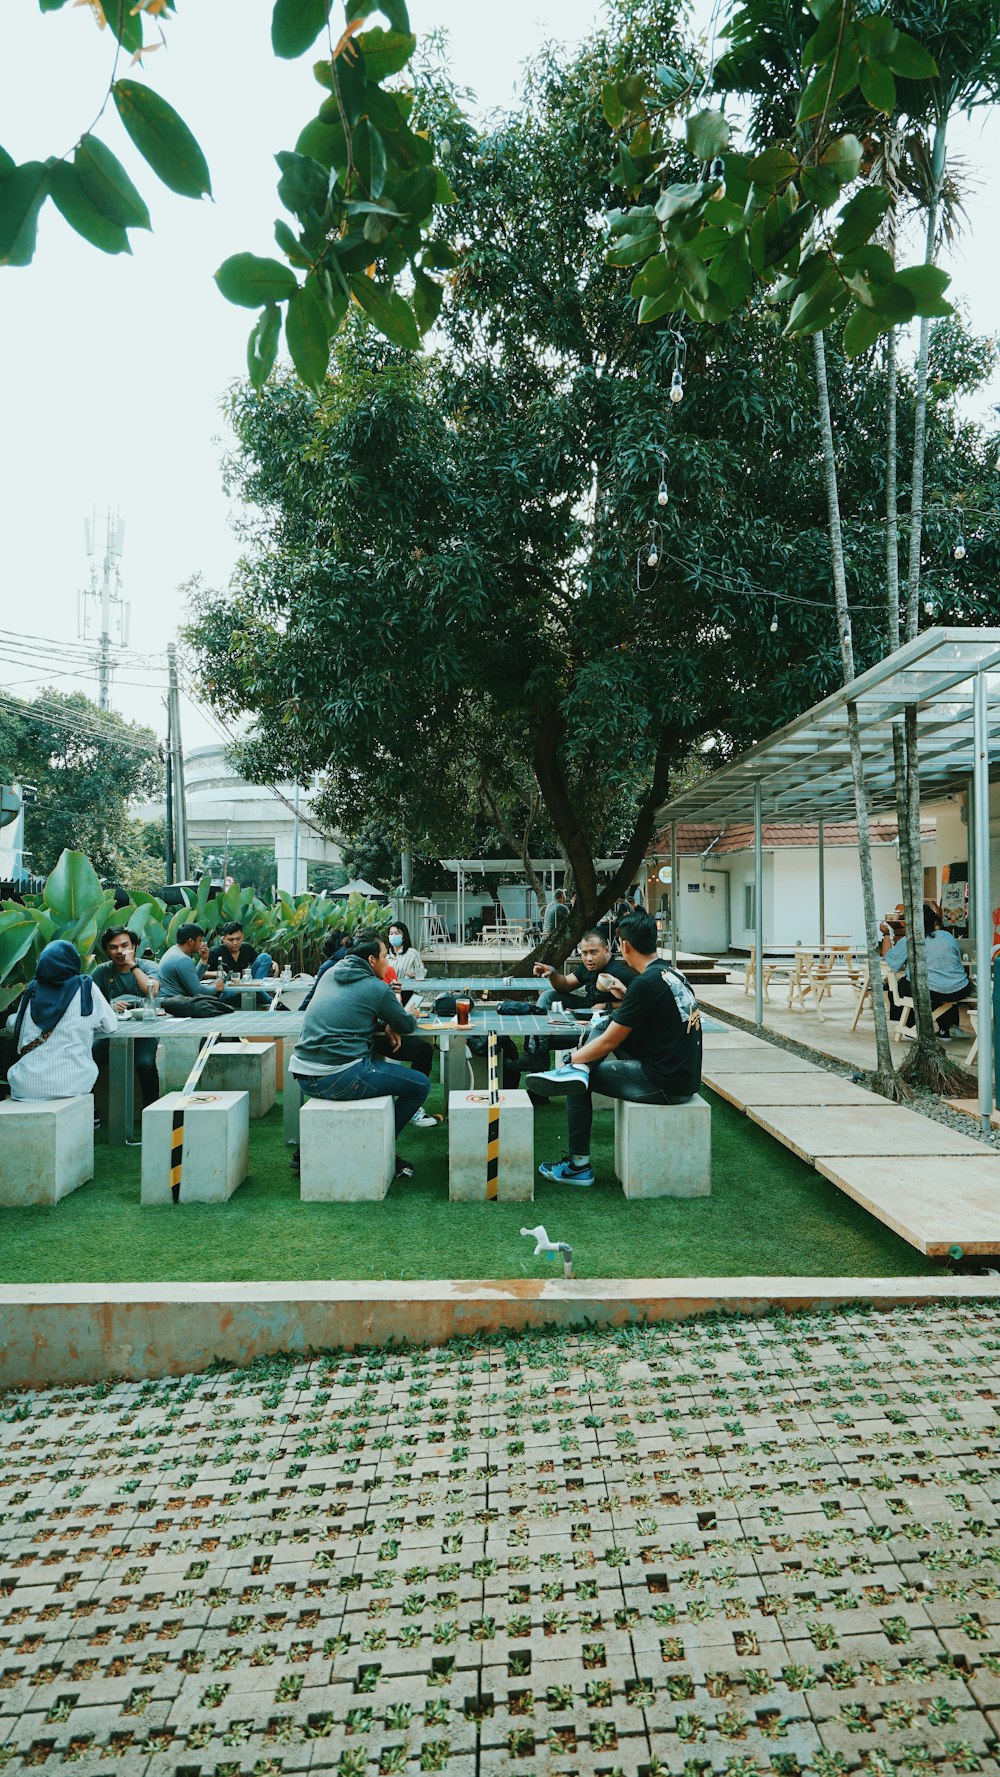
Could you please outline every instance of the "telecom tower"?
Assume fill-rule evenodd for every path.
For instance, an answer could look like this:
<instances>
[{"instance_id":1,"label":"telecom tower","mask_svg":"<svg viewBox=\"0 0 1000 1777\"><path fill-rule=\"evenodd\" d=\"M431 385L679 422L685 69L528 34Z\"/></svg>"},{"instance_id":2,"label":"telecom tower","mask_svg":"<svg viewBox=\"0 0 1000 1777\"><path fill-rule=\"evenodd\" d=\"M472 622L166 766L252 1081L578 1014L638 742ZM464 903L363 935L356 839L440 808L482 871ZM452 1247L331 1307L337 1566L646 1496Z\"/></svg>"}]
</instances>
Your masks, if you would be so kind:
<instances>
[{"instance_id":1,"label":"telecom tower","mask_svg":"<svg viewBox=\"0 0 1000 1777\"><path fill-rule=\"evenodd\" d=\"M96 544L97 525L96 512L84 522L86 552L90 560L90 586L78 595L78 635L87 640L96 632L99 646L98 667L99 707L106 710L110 707L110 687L112 668L111 648L128 646L130 605L122 599L120 561L123 549L125 526L117 511L113 515L109 509L106 518L106 540L99 584Z\"/></svg>"}]
</instances>

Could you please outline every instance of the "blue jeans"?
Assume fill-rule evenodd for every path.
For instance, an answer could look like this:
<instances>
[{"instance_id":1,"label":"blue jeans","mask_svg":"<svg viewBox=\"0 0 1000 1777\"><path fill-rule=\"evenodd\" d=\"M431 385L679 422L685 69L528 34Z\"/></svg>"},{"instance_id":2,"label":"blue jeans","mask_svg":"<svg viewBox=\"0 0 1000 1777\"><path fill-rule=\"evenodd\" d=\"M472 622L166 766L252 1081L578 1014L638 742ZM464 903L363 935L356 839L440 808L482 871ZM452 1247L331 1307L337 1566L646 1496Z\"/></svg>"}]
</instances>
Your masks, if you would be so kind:
<instances>
[{"instance_id":1,"label":"blue jeans","mask_svg":"<svg viewBox=\"0 0 1000 1777\"><path fill-rule=\"evenodd\" d=\"M269 953L261 952L251 966L251 977L255 979L265 978L269 976L272 965L272 958Z\"/></svg>"},{"instance_id":2,"label":"blue jeans","mask_svg":"<svg viewBox=\"0 0 1000 1777\"><path fill-rule=\"evenodd\" d=\"M397 1062L377 1057L373 1059L361 1058L336 1072L320 1076L296 1075L304 1099L311 1096L336 1101L354 1101L381 1096L392 1096L394 1103L395 1132L397 1136L422 1106L429 1092L430 1082L427 1076Z\"/></svg>"}]
</instances>

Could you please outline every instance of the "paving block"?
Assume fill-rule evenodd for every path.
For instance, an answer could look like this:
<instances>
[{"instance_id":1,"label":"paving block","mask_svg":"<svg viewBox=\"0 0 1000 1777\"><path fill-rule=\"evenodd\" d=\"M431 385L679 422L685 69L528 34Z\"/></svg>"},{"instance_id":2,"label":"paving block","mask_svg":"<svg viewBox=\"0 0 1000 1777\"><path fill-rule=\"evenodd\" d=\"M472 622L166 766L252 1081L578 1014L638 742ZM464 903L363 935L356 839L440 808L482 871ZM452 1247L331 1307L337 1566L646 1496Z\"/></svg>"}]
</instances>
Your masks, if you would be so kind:
<instances>
[{"instance_id":1,"label":"paving block","mask_svg":"<svg viewBox=\"0 0 1000 1777\"><path fill-rule=\"evenodd\" d=\"M309 1098L302 1108L299 1121L300 1153L300 1196L303 1201L353 1202L383 1200L393 1179L395 1150L393 1100L389 1095L349 1102Z\"/></svg>"},{"instance_id":2,"label":"paving block","mask_svg":"<svg viewBox=\"0 0 1000 1777\"><path fill-rule=\"evenodd\" d=\"M817 1068L808 1073L743 1073L736 1071L737 1063L721 1063L707 1057L702 1076L706 1085L738 1108L773 1105L794 1107L832 1105L851 1105L872 1107L873 1093L831 1072Z\"/></svg>"},{"instance_id":3,"label":"paving block","mask_svg":"<svg viewBox=\"0 0 1000 1777\"><path fill-rule=\"evenodd\" d=\"M246 1178L248 1169L249 1099L247 1092L198 1092L190 1096L184 1110L180 1202L225 1202ZM170 1182L174 1111L183 1095L174 1091L144 1109L142 1117L141 1203L148 1205L173 1202Z\"/></svg>"},{"instance_id":4,"label":"paving block","mask_svg":"<svg viewBox=\"0 0 1000 1777\"><path fill-rule=\"evenodd\" d=\"M451 1201L486 1201L488 1100L485 1092L453 1091L449 1096L449 1197ZM499 1093L499 1151L497 1200L502 1201L532 1201L534 1193L533 1107L525 1090L514 1090Z\"/></svg>"},{"instance_id":5,"label":"paving block","mask_svg":"<svg viewBox=\"0 0 1000 1777\"><path fill-rule=\"evenodd\" d=\"M875 1103L866 1107L831 1105L805 1106L800 1103L796 1106L749 1108L748 1116L811 1165L821 1156L853 1155L858 1156L983 1156L982 1144L928 1117L893 1105Z\"/></svg>"},{"instance_id":6,"label":"paving block","mask_svg":"<svg viewBox=\"0 0 1000 1777\"><path fill-rule=\"evenodd\" d=\"M89 1095L74 1098L41 1100L6 1100L0 1103L0 1207L21 1207L55 1203L94 1176L94 1099Z\"/></svg>"},{"instance_id":7,"label":"paving block","mask_svg":"<svg viewBox=\"0 0 1000 1777\"><path fill-rule=\"evenodd\" d=\"M218 1042L213 1048L199 1082L201 1089L212 1092L247 1092L249 1096L249 1112L251 1120L258 1120L269 1113L276 1101L276 1046L273 1042L246 1044L239 1042Z\"/></svg>"},{"instance_id":8,"label":"paving block","mask_svg":"<svg viewBox=\"0 0 1000 1777\"><path fill-rule=\"evenodd\" d=\"M698 1095L685 1104L673 1106L617 1102L615 1109L615 1170L627 1199L661 1196L691 1197L711 1194L711 1109L707 1102Z\"/></svg>"},{"instance_id":9,"label":"paving block","mask_svg":"<svg viewBox=\"0 0 1000 1777\"><path fill-rule=\"evenodd\" d=\"M816 1169L846 1194L928 1257L944 1257L955 1244L968 1254L1000 1252L1000 1158L981 1147L978 1154L960 1155L943 1164L940 1158L909 1157L904 1170L893 1157L820 1157Z\"/></svg>"}]
</instances>

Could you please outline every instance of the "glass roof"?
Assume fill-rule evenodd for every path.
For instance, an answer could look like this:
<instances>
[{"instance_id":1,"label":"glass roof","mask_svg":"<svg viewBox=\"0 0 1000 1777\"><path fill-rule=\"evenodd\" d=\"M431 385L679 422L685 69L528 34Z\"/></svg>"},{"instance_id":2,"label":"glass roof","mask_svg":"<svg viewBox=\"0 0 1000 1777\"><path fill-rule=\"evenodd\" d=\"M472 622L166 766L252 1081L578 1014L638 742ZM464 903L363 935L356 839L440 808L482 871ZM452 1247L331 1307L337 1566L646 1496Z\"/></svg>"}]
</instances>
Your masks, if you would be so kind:
<instances>
[{"instance_id":1,"label":"glass roof","mask_svg":"<svg viewBox=\"0 0 1000 1777\"><path fill-rule=\"evenodd\" d=\"M1000 629L929 629L864 674L693 787L665 803L657 812L660 822L717 819L720 825L752 815L755 782L760 780L763 816L769 820L854 819L855 811L847 729L847 704L857 703L869 810L895 813L892 727L908 707L916 706L920 739L921 797L927 802L967 784L973 769L972 703L974 675L986 672L990 753L1000 748Z\"/></svg>"}]
</instances>

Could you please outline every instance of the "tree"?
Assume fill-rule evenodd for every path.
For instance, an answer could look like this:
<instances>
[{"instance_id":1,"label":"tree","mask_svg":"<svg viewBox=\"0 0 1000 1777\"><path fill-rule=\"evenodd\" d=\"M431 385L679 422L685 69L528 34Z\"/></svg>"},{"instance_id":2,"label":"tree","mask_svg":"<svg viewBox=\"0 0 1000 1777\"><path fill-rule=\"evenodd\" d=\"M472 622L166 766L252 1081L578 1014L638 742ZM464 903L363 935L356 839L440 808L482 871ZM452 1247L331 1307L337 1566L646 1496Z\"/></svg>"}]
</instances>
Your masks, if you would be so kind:
<instances>
[{"instance_id":1,"label":"tree","mask_svg":"<svg viewBox=\"0 0 1000 1777\"><path fill-rule=\"evenodd\" d=\"M83 694L43 691L32 702L6 698L0 712L0 781L32 783L38 796L25 811L25 846L31 875L47 875L64 849L85 851L106 882L129 882L140 846L128 804L162 794L163 772L156 734L109 711L102 711Z\"/></svg>"},{"instance_id":2,"label":"tree","mask_svg":"<svg viewBox=\"0 0 1000 1777\"><path fill-rule=\"evenodd\" d=\"M385 84L407 67L416 48L404 0L346 0L344 30L335 36L331 22L333 0L274 0L271 43L278 58L297 59L322 36L329 54L313 66L317 81L327 95L291 151L277 153L279 199L296 226L279 219L274 228L281 259L244 252L228 258L215 275L226 299L261 312L248 341L248 373L259 387L275 363L282 322L291 359L307 384L318 387L325 375L329 342L353 303L390 339L415 349L441 306L440 272L454 265L450 248L433 233L434 212L452 195L427 134L410 128L413 92ZM176 10L172 0L86 0L114 41L109 80L95 121L66 153L20 164L0 148L0 265L25 266L33 257L40 210L50 199L70 226L93 246L109 254L130 253L129 230L151 228L149 209L120 161L96 130L110 104L144 162L172 191L195 200L211 193L210 171L197 140L173 107L149 85L118 72L123 51L137 63L153 47L145 28L152 19L161 32ZM60 11L69 0L38 0L42 12ZM413 283L408 297L396 288L404 271ZM389 24L364 27L376 12Z\"/></svg>"}]
</instances>

